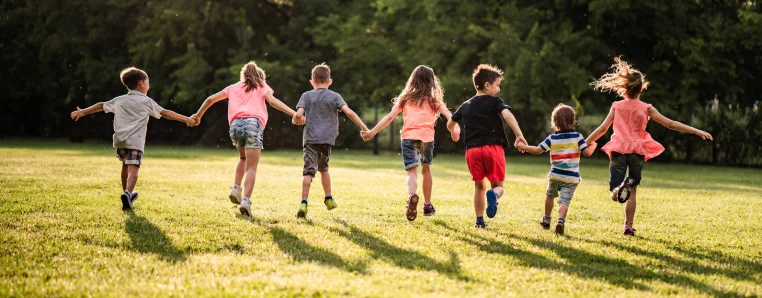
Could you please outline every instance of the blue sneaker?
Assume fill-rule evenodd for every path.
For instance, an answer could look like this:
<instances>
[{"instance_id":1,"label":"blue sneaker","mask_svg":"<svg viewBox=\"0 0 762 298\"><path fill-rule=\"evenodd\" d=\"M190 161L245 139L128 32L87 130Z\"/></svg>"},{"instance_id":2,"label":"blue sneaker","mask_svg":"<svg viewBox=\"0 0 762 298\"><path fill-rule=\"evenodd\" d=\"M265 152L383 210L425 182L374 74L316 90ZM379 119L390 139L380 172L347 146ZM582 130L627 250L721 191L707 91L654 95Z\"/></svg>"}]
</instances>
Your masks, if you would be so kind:
<instances>
[{"instance_id":1,"label":"blue sneaker","mask_svg":"<svg viewBox=\"0 0 762 298\"><path fill-rule=\"evenodd\" d=\"M128 211L132 209L132 205L131 194L127 191L125 190L121 195L122 206L122 210L124 211Z\"/></svg>"},{"instance_id":2,"label":"blue sneaker","mask_svg":"<svg viewBox=\"0 0 762 298\"><path fill-rule=\"evenodd\" d=\"M134 203L138 198L138 192L136 191L134 192L133 192L130 198L132 203L133 205Z\"/></svg>"},{"instance_id":3,"label":"blue sneaker","mask_svg":"<svg viewBox=\"0 0 762 298\"><path fill-rule=\"evenodd\" d=\"M488 205L486 209L487 217L492 218L496 215L497 211L497 197L496 193L492 190L488 190L486 193L487 203Z\"/></svg>"}]
</instances>

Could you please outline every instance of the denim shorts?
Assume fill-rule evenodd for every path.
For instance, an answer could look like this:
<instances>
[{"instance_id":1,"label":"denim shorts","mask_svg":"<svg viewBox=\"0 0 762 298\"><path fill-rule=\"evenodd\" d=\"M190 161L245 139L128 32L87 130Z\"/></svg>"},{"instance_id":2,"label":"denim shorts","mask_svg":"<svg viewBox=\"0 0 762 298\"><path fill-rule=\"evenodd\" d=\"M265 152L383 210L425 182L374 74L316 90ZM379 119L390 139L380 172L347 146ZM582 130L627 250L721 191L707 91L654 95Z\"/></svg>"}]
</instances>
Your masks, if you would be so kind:
<instances>
[{"instance_id":1,"label":"denim shorts","mask_svg":"<svg viewBox=\"0 0 762 298\"><path fill-rule=\"evenodd\" d=\"M623 154L612 151L610 165L610 191L619 186L625 179L627 177L633 178L634 182L633 187L637 186L640 184L642 176L641 175L645 161L645 157L643 155L633 154Z\"/></svg>"},{"instance_id":2,"label":"denim shorts","mask_svg":"<svg viewBox=\"0 0 762 298\"><path fill-rule=\"evenodd\" d=\"M417 166L420 164L424 165L428 165L432 163L433 156L434 142L423 142L419 140L403 139L401 143L401 149L405 170L408 170Z\"/></svg>"},{"instance_id":3,"label":"denim shorts","mask_svg":"<svg viewBox=\"0 0 762 298\"><path fill-rule=\"evenodd\" d=\"M546 196L552 197L554 198L559 197L558 201L557 201L559 205L569 205L571 200L578 185L549 179L548 186L546 190Z\"/></svg>"},{"instance_id":4,"label":"denim shorts","mask_svg":"<svg viewBox=\"0 0 762 298\"><path fill-rule=\"evenodd\" d=\"M136 149L116 148L116 156L119 160L123 162L124 165L135 165L140 167L142 158L142 151Z\"/></svg>"},{"instance_id":5,"label":"denim shorts","mask_svg":"<svg viewBox=\"0 0 762 298\"><path fill-rule=\"evenodd\" d=\"M263 127L260 120L257 118L235 118L230 125L230 135L233 145L238 148L259 149L263 149Z\"/></svg>"},{"instance_id":6,"label":"denim shorts","mask_svg":"<svg viewBox=\"0 0 762 298\"><path fill-rule=\"evenodd\" d=\"M315 176L316 171L323 172L327 172L329 167L328 163L330 158L332 145L328 144L305 144L303 148L304 167L303 168L303 176Z\"/></svg>"}]
</instances>

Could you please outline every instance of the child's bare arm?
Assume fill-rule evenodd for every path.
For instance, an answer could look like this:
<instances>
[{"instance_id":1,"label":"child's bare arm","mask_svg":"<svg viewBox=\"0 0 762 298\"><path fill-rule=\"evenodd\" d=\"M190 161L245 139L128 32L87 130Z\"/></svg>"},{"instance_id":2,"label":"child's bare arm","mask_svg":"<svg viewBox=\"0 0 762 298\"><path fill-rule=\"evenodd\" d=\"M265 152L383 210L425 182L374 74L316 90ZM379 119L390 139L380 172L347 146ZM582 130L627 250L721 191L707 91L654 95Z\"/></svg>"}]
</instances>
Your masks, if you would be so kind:
<instances>
[{"instance_id":1,"label":"child's bare arm","mask_svg":"<svg viewBox=\"0 0 762 298\"><path fill-rule=\"evenodd\" d=\"M520 144L528 145L519 126L515 117L511 112L511 111L507 109L503 109L501 113L502 117L512 130L516 136L516 140L514 146L518 147L519 143Z\"/></svg>"},{"instance_id":2,"label":"child's bare arm","mask_svg":"<svg viewBox=\"0 0 762 298\"><path fill-rule=\"evenodd\" d=\"M648 114L653 120L662 125L672 130L679 131L685 133L690 133L696 135L700 137L704 140L713 140L713 138L710 134L706 132L684 124L680 122L672 120L664 116L657 111L653 106L648 109Z\"/></svg>"},{"instance_id":3,"label":"child's bare arm","mask_svg":"<svg viewBox=\"0 0 762 298\"><path fill-rule=\"evenodd\" d=\"M590 134L586 140L587 143L593 143L606 133L612 124L614 120L614 111L612 108L602 124L594 131Z\"/></svg>"},{"instance_id":4,"label":"child's bare arm","mask_svg":"<svg viewBox=\"0 0 762 298\"><path fill-rule=\"evenodd\" d=\"M196 125L200 124L200 121L207 109L216 103L227 98L223 90L219 92L210 96L204 101L202 105L199 109L196 114L193 115L189 118L195 119L196 123Z\"/></svg>"},{"instance_id":5,"label":"child's bare arm","mask_svg":"<svg viewBox=\"0 0 762 298\"><path fill-rule=\"evenodd\" d=\"M304 115L305 110L303 109L305 108L298 108L295 114L293 115L292 120L292 124L299 125L303 125L306 123Z\"/></svg>"},{"instance_id":6,"label":"child's bare arm","mask_svg":"<svg viewBox=\"0 0 762 298\"><path fill-rule=\"evenodd\" d=\"M165 110L160 111L160 115L166 119L178 121L186 123L186 125L191 126L195 126L196 121L193 119L189 117L182 115L170 110Z\"/></svg>"},{"instance_id":7,"label":"child's bare arm","mask_svg":"<svg viewBox=\"0 0 762 298\"><path fill-rule=\"evenodd\" d=\"M77 106L77 110L72 112L71 115L71 119L78 121L78 119L86 115L94 113L103 111L103 102L99 102L83 110L78 107Z\"/></svg>"},{"instance_id":8,"label":"child's bare arm","mask_svg":"<svg viewBox=\"0 0 762 298\"><path fill-rule=\"evenodd\" d=\"M451 138L452 138L454 142L458 142L460 135L461 131L459 125L455 122L451 120L452 114L443 103L439 108L438 112L446 118L448 122L447 123L447 127L451 134ZM454 122L451 126L450 122Z\"/></svg>"},{"instance_id":9,"label":"child's bare arm","mask_svg":"<svg viewBox=\"0 0 762 298\"><path fill-rule=\"evenodd\" d=\"M585 148L582 153L586 156L588 157L592 155L597 147L597 143L595 142L591 142L593 143L588 143L588 147Z\"/></svg>"},{"instance_id":10,"label":"child's bare arm","mask_svg":"<svg viewBox=\"0 0 762 298\"><path fill-rule=\"evenodd\" d=\"M516 146L520 151L524 152L528 152L534 155L538 155L546 151L542 148L538 146L531 146L523 144L519 144Z\"/></svg>"},{"instance_id":11,"label":"child's bare arm","mask_svg":"<svg viewBox=\"0 0 762 298\"><path fill-rule=\"evenodd\" d=\"M363 133L362 135L364 140L368 140L372 138L379 132L387 126L392 122L399 112L400 111L396 109L392 109L392 111L386 115L379 121L374 128L369 131Z\"/></svg>"},{"instance_id":12,"label":"child's bare arm","mask_svg":"<svg viewBox=\"0 0 762 298\"><path fill-rule=\"evenodd\" d=\"M288 115L293 117L296 112L281 101L278 99L274 97L272 93L267 93L266 95L265 93L265 98L268 104L274 108L278 110L287 114Z\"/></svg>"},{"instance_id":13,"label":"child's bare arm","mask_svg":"<svg viewBox=\"0 0 762 298\"><path fill-rule=\"evenodd\" d=\"M356 113L347 106L349 105L343 105L341 109L344 114L351 119L354 123L360 127L362 131L366 131L370 130L368 128Z\"/></svg>"}]
</instances>

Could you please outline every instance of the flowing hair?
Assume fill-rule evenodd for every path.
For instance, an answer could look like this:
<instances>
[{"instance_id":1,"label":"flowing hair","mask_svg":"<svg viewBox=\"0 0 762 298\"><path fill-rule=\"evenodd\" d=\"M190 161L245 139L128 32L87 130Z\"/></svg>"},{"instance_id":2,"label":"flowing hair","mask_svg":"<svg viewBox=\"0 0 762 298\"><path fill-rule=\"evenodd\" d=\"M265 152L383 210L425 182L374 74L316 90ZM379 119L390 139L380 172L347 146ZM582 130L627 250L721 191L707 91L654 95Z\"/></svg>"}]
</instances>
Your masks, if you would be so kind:
<instances>
[{"instance_id":1,"label":"flowing hair","mask_svg":"<svg viewBox=\"0 0 762 298\"><path fill-rule=\"evenodd\" d=\"M436 111L437 102L444 103L444 90L441 85L439 80L434 73L433 69L427 66L421 65L413 70L403 90L397 97L392 100L395 106L403 107L410 104L421 107L425 104L429 106L432 110Z\"/></svg>"},{"instance_id":2,"label":"flowing hair","mask_svg":"<svg viewBox=\"0 0 762 298\"><path fill-rule=\"evenodd\" d=\"M611 67L613 72L605 74L598 79L590 84L590 85L594 86L594 90L599 90L603 92L615 92L620 96L626 98L638 98L642 91L646 90L650 84L646 79L644 74L634 68L627 62L622 60L620 55L614 59L615 63Z\"/></svg>"},{"instance_id":3,"label":"flowing hair","mask_svg":"<svg viewBox=\"0 0 762 298\"><path fill-rule=\"evenodd\" d=\"M266 75L264 71L259 67L257 65L254 61L250 61L241 68L240 76L240 80L246 84L246 92L249 92L250 90L259 88L264 86L265 82Z\"/></svg>"}]
</instances>

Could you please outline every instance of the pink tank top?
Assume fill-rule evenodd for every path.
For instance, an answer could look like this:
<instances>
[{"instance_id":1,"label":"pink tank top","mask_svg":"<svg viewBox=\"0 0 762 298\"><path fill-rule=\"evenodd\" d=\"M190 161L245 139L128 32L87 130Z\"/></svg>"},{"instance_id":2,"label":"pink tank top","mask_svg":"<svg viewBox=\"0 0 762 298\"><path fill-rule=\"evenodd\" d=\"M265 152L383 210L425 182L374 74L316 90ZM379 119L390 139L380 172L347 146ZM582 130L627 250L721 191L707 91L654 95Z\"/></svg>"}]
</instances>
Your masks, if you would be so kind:
<instances>
[{"instance_id":1,"label":"pink tank top","mask_svg":"<svg viewBox=\"0 0 762 298\"><path fill-rule=\"evenodd\" d=\"M613 152L624 154L628 154L633 153L645 156L646 161L661 154L665 150L663 146L654 140L646 130L647 123L650 119L648 115L648 110L652 105L644 103L638 99L626 99L612 103L612 109L614 110L613 133L610 141L600 149L608 154L610 158Z\"/></svg>"}]
</instances>

